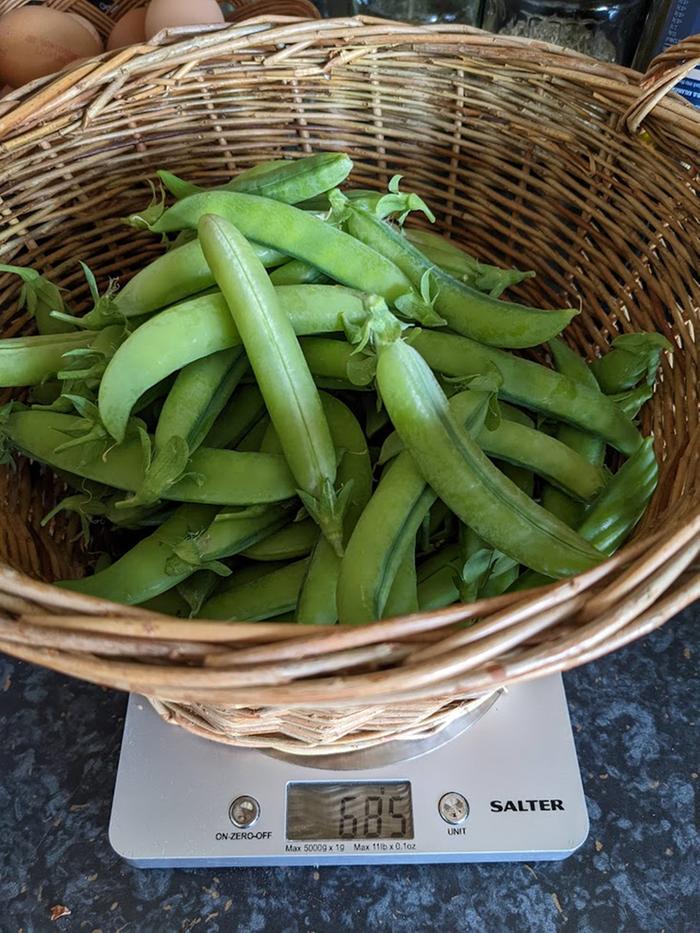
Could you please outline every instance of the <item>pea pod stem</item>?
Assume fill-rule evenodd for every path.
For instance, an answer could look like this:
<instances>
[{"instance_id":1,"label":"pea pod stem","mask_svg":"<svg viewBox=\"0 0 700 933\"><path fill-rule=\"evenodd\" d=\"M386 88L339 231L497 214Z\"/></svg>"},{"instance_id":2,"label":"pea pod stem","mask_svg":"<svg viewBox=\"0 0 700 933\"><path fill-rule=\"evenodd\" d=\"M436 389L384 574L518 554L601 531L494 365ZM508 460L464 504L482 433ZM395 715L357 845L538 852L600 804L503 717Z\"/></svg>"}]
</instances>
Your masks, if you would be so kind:
<instances>
[{"instance_id":1,"label":"pea pod stem","mask_svg":"<svg viewBox=\"0 0 700 933\"><path fill-rule=\"evenodd\" d=\"M65 333L73 329L69 323L57 320L50 315L52 311L65 312L65 307L61 289L34 269L4 264L0 264L0 272L19 276L23 283L19 300L19 309L26 308L35 320L39 335L48 335Z\"/></svg>"},{"instance_id":2,"label":"pea pod stem","mask_svg":"<svg viewBox=\"0 0 700 933\"><path fill-rule=\"evenodd\" d=\"M501 382L497 396L518 405L547 414L584 431L599 435L616 449L627 455L633 453L641 444L641 436L632 422L615 403L602 394L544 366L492 347L487 347L465 337L446 333L415 329L408 334L407 339L433 370L448 376L465 377L480 373L496 372Z\"/></svg>"},{"instance_id":3,"label":"pea pod stem","mask_svg":"<svg viewBox=\"0 0 700 933\"><path fill-rule=\"evenodd\" d=\"M245 349L272 422L280 438L285 457L298 485L303 502L335 549L342 553L342 513L335 493L336 455L328 425L318 392L289 318L280 305L273 285L242 233L226 220L206 214L199 223L198 232L204 253L225 298Z\"/></svg>"},{"instance_id":4,"label":"pea pod stem","mask_svg":"<svg viewBox=\"0 0 700 933\"><path fill-rule=\"evenodd\" d=\"M217 292L186 301L163 311L145 323L129 336L110 361L101 380L98 401L102 422L116 441L123 438L131 411L139 398L151 387L172 373L205 356L241 345L241 338L222 294ZM342 331L347 320L363 320L365 316L363 297L356 292L334 286L281 286L276 293L281 308L287 315L296 334Z\"/></svg>"}]
</instances>

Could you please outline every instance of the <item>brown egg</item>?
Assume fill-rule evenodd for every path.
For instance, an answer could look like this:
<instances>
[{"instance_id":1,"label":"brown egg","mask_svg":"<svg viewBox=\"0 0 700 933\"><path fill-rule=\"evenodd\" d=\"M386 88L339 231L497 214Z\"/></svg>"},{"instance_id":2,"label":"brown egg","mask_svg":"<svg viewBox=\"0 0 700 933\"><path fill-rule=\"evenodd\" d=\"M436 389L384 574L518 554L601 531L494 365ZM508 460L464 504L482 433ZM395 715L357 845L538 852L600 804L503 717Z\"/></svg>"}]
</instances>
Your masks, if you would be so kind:
<instances>
[{"instance_id":1,"label":"brown egg","mask_svg":"<svg viewBox=\"0 0 700 933\"><path fill-rule=\"evenodd\" d=\"M18 87L39 77L54 73L77 58L91 57L102 52L102 46L84 26L66 13L39 6L26 6L11 11L0 19L0 81Z\"/></svg>"},{"instance_id":2,"label":"brown egg","mask_svg":"<svg viewBox=\"0 0 700 933\"><path fill-rule=\"evenodd\" d=\"M79 14L73 12L67 11L67 14L89 31L95 40L100 45L100 49L103 50L104 46L102 39L95 25L85 17Z\"/></svg>"},{"instance_id":3,"label":"brown egg","mask_svg":"<svg viewBox=\"0 0 700 933\"><path fill-rule=\"evenodd\" d=\"M149 39L163 29L170 27L183 26L189 25L193 26L224 23L224 16L216 0L151 0L147 10L145 25L146 38Z\"/></svg>"},{"instance_id":4,"label":"brown egg","mask_svg":"<svg viewBox=\"0 0 700 933\"><path fill-rule=\"evenodd\" d=\"M146 7L139 7L129 11L117 21L110 34L107 41L107 50L119 49L130 45L142 43L146 40L145 31Z\"/></svg>"}]
</instances>

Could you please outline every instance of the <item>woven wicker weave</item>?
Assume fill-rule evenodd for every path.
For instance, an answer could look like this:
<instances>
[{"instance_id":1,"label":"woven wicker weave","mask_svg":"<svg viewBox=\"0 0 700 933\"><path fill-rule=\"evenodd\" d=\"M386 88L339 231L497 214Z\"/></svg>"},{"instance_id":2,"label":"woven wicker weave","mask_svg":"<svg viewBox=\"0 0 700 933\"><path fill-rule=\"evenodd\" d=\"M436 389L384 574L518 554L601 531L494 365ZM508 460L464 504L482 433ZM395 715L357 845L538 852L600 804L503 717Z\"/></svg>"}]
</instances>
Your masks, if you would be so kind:
<instances>
[{"instance_id":1,"label":"woven wicker weave","mask_svg":"<svg viewBox=\"0 0 700 933\"><path fill-rule=\"evenodd\" d=\"M652 328L667 334L678 347L643 418L662 462L659 488L632 542L611 560L582 576L536 591L357 628L179 621L52 588L50 580L76 573L88 563L70 520L59 518L43 529L39 519L63 491L50 475L23 461L1 475L0 651L98 683L146 693L171 720L220 740L299 751L336 750L437 730L494 688L584 663L652 630L699 596L700 514L698 400L699 215L696 195L700 116L668 89L698 53L692 43L655 62L644 86L633 72L530 41L484 34L464 27L413 27L360 18L314 22L278 18L195 34L182 30L160 37L160 45L125 49L39 82L0 101L0 171L3 220L0 259L50 269L78 307L88 305L76 260L86 259L103 282L115 275L128 277L159 245L119 223L118 217L144 204L145 181L161 165L208 184L260 160L334 149L353 154L356 185L383 186L396 171L429 200L446 232L482 257L539 272L515 291L519 298L546 306L581 305L584 310L568 333L575 346L592 356L618 332ZM16 310L17 282L0 278L3 334L30 332L32 322Z\"/></svg>"}]
</instances>

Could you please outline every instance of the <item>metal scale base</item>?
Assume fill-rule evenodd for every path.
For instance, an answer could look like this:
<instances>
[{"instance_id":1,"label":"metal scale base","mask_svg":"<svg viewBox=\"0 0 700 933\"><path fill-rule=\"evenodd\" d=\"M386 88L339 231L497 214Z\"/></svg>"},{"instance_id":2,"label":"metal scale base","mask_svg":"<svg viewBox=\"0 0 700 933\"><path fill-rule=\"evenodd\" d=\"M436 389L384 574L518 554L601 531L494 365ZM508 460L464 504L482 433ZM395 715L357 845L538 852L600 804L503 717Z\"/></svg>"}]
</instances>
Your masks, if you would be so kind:
<instances>
[{"instance_id":1,"label":"metal scale base","mask_svg":"<svg viewBox=\"0 0 700 933\"><path fill-rule=\"evenodd\" d=\"M510 689L467 729L457 723L441 734L442 744L425 752L426 744L403 743L404 760L392 760L397 745L341 756L326 756L307 762L209 742L164 722L143 697L130 696L109 830L111 844L118 854L139 867L201 867L421 863L563 859L576 850L588 836L588 817L561 676L556 675Z\"/></svg>"}]
</instances>

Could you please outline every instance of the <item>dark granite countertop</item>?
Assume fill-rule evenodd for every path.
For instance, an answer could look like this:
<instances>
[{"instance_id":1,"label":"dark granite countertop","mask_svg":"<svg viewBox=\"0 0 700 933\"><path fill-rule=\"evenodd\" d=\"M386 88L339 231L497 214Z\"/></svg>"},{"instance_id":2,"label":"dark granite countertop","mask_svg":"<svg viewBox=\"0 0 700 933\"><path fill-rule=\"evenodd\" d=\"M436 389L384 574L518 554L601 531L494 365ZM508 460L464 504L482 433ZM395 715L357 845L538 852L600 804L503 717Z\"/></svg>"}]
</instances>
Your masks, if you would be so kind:
<instances>
[{"instance_id":1,"label":"dark granite countertop","mask_svg":"<svg viewBox=\"0 0 700 933\"><path fill-rule=\"evenodd\" d=\"M121 861L109 847L107 828L126 697L0 657L0 930L4 933L52 930L145 933L165 931L363 931L522 931L662 931L678 933L700 929L700 902L697 883L697 831L692 818L697 781L698 631L699 606L686 612L647 639L565 677L591 821L591 834L582 848L565 862L474 865L210 870L138 870ZM52 923L51 908L64 904L72 913Z\"/></svg>"}]
</instances>

